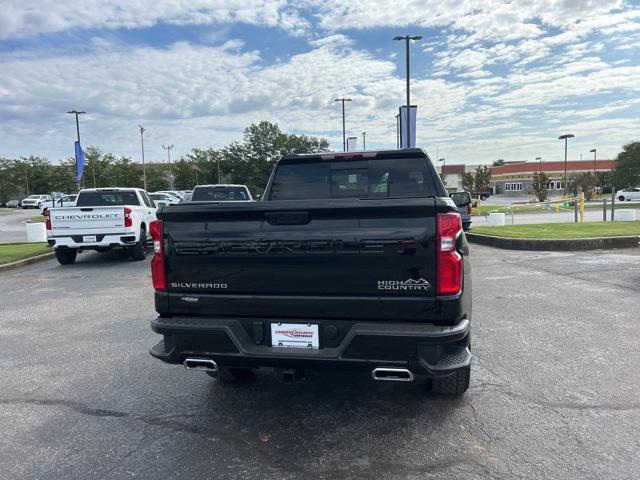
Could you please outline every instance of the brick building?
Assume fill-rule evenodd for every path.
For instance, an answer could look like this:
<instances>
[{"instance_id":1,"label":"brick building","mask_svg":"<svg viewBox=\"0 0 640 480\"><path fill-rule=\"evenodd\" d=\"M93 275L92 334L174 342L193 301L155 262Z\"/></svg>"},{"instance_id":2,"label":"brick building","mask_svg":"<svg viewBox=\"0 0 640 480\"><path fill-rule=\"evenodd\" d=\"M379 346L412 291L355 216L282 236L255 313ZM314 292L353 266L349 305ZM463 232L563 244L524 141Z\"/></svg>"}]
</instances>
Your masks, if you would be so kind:
<instances>
[{"instance_id":1,"label":"brick building","mask_svg":"<svg viewBox=\"0 0 640 480\"><path fill-rule=\"evenodd\" d=\"M438 174L439 174L446 188L450 192L454 192L464 190L462 183L462 177L465 172L475 172L479 165L475 164L474 165L468 164L459 164L445 165L443 173L443 167L441 164L435 167Z\"/></svg>"},{"instance_id":2,"label":"brick building","mask_svg":"<svg viewBox=\"0 0 640 480\"><path fill-rule=\"evenodd\" d=\"M533 174L542 170L548 175L551 181L549 191L560 193L564 190L564 171L565 165L564 161L554 161L550 162L525 162L511 163L491 168L491 186L496 194L528 195L533 194ZM591 160L567 161L567 175L570 179L574 175L589 172L595 172L612 171L616 160L606 160L601 160Z\"/></svg>"}]
</instances>

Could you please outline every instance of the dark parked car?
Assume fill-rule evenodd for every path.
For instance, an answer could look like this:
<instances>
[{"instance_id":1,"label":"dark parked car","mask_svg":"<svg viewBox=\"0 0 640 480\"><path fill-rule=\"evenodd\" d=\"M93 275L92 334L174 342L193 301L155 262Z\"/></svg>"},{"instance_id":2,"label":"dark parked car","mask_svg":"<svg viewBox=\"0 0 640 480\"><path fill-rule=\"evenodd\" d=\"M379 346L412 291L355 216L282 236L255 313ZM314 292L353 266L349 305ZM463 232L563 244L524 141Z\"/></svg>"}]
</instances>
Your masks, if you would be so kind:
<instances>
[{"instance_id":1,"label":"dark parked car","mask_svg":"<svg viewBox=\"0 0 640 480\"><path fill-rule=\"evenodd\" d=\"M469 192L474 200L478 198L479 197L481 201L485 201L488 197L492 195L492 191L490 190L472 190Z\"/></svg>"},{"instance_id":2,"label":"dark parked car","mask_svg":"<svg viewBox=\"0 0 640 480\"><path fill-rule=\"evenodd\" d=\"M19 200L10 200L6 203L6 207L9 208L17 208L21 207L21 201Z\"/></svg>"},{"instance_id":3,"label":"dark parked car","mask_svg":"<svg viewBox=\"0 0 640 480\"><path fill-rule=\"evenodd\" d=\"M306 368L364 372L377 381L409 382L427 378L429 387L437 393L460 395L468 389L470 376L471 276L468 248L459 214L424 150L407 149L349 154L286 155L277 163L260 202L182 203L163 207L149 229L156 249L151 265L157 316L151 323L152 329L164 337L149 353L164 362L183 365L188 369L204 371L222 381L245 379L258 367L273 367L289 379L297 379Z\"/></svg>"}]
</instances>

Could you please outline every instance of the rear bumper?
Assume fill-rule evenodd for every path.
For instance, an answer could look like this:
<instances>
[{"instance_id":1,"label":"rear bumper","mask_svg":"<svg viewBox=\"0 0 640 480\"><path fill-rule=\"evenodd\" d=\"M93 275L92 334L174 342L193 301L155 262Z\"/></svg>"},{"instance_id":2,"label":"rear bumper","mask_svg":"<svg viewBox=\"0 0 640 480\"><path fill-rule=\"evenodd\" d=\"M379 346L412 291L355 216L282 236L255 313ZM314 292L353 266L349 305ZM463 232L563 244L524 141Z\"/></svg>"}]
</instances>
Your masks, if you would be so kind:
<instances>
[{"instance_id":1,"label":"rear bumper","mask_svg":"<svg viewBox=\"0 0 640 480\"><path fill-rule=\"evenodd\" d=\"M134 245L138 240L138 234L134 231L125 231L117 233L101 234L92 233L55 236L48 235L47 239L49 246L58 247L64 247L78 249L90 249L98 247L107 247L130 246ZM83 240L86 235L96 237L96 242L84 242Z\"/></svg>"},{"instance_id":2,"label":"rear bumper","mask_svg":"<svg viewBox=\"0 0 640 480\"><path fill-rule=\"evenodd\" d=\"M224 366L261 367L339 370L371 370L378 367L408 368L415 376L444 376L471 365L471 355L469 350L470 322L466 319L453 326L440 326L428 324L405 324L331 321L329 326L320 321L320 349L314 350L275 348L271 347L269 322L260 320L182 317L163 318L159 317L151 322L152 329L165 337L150 350L151 355L167 363L182 364L187 357L209 358ZM347 330L332 346L329 327L334 327L337 331Z\"/></svg>"}]
</instances>

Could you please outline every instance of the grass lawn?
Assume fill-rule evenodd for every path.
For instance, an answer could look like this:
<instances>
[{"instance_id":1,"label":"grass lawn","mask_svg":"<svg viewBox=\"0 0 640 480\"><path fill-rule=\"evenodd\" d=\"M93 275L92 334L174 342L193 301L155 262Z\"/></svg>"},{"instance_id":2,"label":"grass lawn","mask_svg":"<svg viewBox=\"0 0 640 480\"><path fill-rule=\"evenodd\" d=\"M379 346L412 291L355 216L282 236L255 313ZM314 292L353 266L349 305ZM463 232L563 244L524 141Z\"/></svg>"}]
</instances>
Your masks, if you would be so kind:
<instances>
[{"instance_id":1,"label":"grass lawn","mask_svg":"<svg viewBox=\"0 0 640 480\"><path fill-rule=\"evenodd\" d=\"M45 217L42 215L38 215L33 217L28 221L35 223L39 222L41 223L45 221Z\"/></svg>"},{"instance_id":2,"label":"grass lawn","mask_svg":"<svg viewBox=\"0 0 640 480\"><path fill-rule=\"evenodd\" d=\"M0 208L0 214L4 214L8 213L12 211L12 209L6 208Z\"/></svg>"},{"instance_id":3,"label":"grass lawn","mask_svg":"<svg viewBox=\"0 0 640 480\"><path fill-rule=\"evenodd\" d=\"M489 226L473 227L472 233L487 235L492 235L513 238L569 239L582 238L608 237L623 236L640 235L640 221L633 222L600 222L578 223L558 223L523 225L493 227Z\"/></svg>"},{"instance_id":4,"label":"grass lawn","mask_svg":"<svg viewBox=\"0 0 640 480\"><path fill-rule=\"evenodd\" d=\"M53 250L48 248L46 243L13 243L11 244L0 244L0 265L12 262L34 256L50 252Z\"/></svg>"}]
</instances>

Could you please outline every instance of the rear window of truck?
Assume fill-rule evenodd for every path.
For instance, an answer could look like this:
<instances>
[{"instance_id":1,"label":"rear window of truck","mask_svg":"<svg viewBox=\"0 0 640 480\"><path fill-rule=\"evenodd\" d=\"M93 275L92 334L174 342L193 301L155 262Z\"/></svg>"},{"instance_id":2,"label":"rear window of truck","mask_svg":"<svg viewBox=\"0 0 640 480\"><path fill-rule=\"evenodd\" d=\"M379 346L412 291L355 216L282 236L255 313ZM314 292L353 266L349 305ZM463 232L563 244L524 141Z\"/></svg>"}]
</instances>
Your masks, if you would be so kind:
<instances>
[{"instance_id":1,"label":"rear window of truck","mask_svg":"<svg viewBox=\"0 0 640 480\"><path fill-rule=\"evenodd\" d=\"M76 204L76 207L111 206L137 206L141 204L135 191L106 191L104 192L81 192L78 196Z\"/></svg>"},{"instance_id":2,"label":"rear window of truck","mask_svg":"<svg viewBox=\"0 0 640 480\"><path fill-rule=\"evenodd\" d=\"M304 160L299 162L289 161L278 166L271 186L270 200L281 200L361 198L414 197L438 196L437 191L425 158L394 158L392 159L371 159L330 161L319 159L315 161Z\"/></svg>"},{"instance_id":3,"label":"rear window of truck","mask_svg":"<svg viewBox=\"0 0 640 480\"><path fill-rule=\"evenodd\" d=\"M250 199L247 190L243 187L196 187L193 192L191 199L191 201L209 201L213 202L226 201L246 201Z\"/></svg>"}]
</instances>

